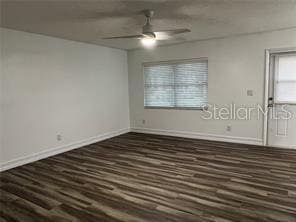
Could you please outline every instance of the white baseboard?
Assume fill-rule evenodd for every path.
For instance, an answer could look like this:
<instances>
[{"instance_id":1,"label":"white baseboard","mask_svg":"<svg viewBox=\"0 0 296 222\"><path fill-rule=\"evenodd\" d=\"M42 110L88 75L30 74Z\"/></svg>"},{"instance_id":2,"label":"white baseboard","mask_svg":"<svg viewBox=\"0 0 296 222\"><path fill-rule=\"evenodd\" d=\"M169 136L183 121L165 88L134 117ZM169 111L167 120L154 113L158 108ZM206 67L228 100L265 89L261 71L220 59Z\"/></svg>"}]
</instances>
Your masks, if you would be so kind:
<instances>
[{"instance_id":1,"label":"white baseboard","mask_svg":"<svg viewBox=\"0 0 296 222\"><path fill-rule=\"evenodd\" d=\"M263 145L263 141L262 139L252 138L242 137L238 137L223 135L209 134L193 132L183 131L168 130L156 129L145 128L131 127L131 132L154 134L172 136L189 138L200 139L218 141L236 143L248 144L255 145Z\"/></svg>"},{"instance_id":2,"label":"white baseboard","mask_svg":"<svg viewBox=\"0 0 296 222\"><path fill-rule=\"evenodd\" d=\"M236 137L223 135L207 134L194 132L182 131L168 130L154 129L134 127L130 129L128 128L110 132L69 144L53 148L40 152L25 156L26 157L17 158L0 164L0 172L42 159L52 156L84 146L94 143L117 136L126 133L130 132L134 132L152 134L153 134L182 137L187 138L201 139L227 142L248 144L257 145L262 145L264 140L254 138L240 137Z\"/></svg>"},{"instance_id":3,"label":"white baseboard","mask_svg":"<svg viewBox=\"0 0 296 222\"><path fill-rule=\"evenodd\" d=\"M32 154L19 158L14 159L3 163L0 163L0 172L3 171L23 165L29 163L42 159L55 155L78 148L107 139L126 133L131 131L128 127L127 129L123 129L105 133L103 134L86 139L76 142L70 144L64 145L46 150L44 151Z\"/></svg>"},{"instance_id":4,"label":"white baseboard","mask_svg":"<svg viewBox=\"0 0 296 222\"><path fill-rule=\"evenodd\" d=\"M265 146L273 148L286 149L296 149L296 146L295 145L287 146L272 145L268 145L268 144Z\"/></svg>"}]
</instances>

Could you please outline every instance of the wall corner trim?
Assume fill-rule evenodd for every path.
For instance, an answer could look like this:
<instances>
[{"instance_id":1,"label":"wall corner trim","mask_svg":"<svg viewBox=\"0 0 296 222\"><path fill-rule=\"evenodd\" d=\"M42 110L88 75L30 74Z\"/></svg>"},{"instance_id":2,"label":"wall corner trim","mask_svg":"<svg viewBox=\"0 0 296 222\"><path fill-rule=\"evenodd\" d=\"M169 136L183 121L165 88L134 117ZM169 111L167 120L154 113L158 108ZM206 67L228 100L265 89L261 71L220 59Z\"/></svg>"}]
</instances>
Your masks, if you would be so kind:
<instances>
[{"instance_id":1,"label":"wall corner trim","mask_svg":"<svg viewBox=\"0 0 296 222\"><path fill-rule=\"evenodd\" d=\"M239 137L223 135L212 134L200 133L196 132L180 131L171 130L155 129L147 128L135 127L131 127L131 132L154 134L170 136L182 137L186 138L201 139L207 140L218 141L236 143L246 144L255 145L263 145L263 141L262 139L243 137Z\"/></svg>"},{"instance_id":2,"label":"wall corner trim","mask_svg":"<svg viewBox=\"0 0 296 222\"><path fill-rule=\"evenodd\" d=\"M14 168L23 165L36 161L52 156L66 152L75 149L94 143L102 141L123 134L130 132L130 128L124 128L126 129L122 129L114 131L108 132L92 137L72 143L53 148L40 152L32 154L22 157L18 158L2 163L0 163L0 172Z\"/></svg>"}]
</instances>

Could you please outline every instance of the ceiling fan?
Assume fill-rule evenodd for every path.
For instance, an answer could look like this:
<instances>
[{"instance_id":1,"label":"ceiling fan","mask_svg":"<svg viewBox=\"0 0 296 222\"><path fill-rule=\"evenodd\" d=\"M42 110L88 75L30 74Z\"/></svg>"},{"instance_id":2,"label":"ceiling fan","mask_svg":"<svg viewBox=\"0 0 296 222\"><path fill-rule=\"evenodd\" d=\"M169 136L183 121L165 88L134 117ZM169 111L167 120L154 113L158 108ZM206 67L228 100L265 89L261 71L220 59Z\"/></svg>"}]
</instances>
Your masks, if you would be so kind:
<instances>
[{"instance_id":1,"label":"ceiling fan","mask_svg":"<svg viewBox=\"0 0 296 222\"><path fill-rule=\"evenodd\" d=\"M142 29L142 33L141 34L133 35L121 36L109 37L105 37L102 39L134 39L132 38L140 39L145 46L150 46L155 44L156 40L167 40L171 38L173 36L178 34L190 32L192 30L185 28L168 30L154 31L152 27L151 20L154 14L153 10L148 9L142 11L142 14L146 17L146 21Z\"/></svg>"}]
</instances>

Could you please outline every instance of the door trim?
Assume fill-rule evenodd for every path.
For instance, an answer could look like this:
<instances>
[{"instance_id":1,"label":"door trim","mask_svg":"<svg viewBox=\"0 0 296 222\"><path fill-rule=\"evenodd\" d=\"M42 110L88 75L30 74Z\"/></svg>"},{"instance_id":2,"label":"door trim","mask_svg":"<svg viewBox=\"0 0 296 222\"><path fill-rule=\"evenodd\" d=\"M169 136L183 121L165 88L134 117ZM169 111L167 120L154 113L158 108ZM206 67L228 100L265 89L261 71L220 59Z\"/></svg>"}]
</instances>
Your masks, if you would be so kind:
<instances>
[{"instance_id":1,"label":"door trim","mask_svg":"<svg viewBox=\"0 0 296 222\"><path fill-rule=\"evenodd\" d=\"M267 49L265 51L265 73L264 92L264 111L267 115L264 115L263 122L263 145L268 147L268 104L269 89L269 85L270 73L269 75L270 69L270 60L271 54L280 53L291 53L296 52L296 47L291 47L287 48L269 49Z\"/></svg>"}]
</instances>

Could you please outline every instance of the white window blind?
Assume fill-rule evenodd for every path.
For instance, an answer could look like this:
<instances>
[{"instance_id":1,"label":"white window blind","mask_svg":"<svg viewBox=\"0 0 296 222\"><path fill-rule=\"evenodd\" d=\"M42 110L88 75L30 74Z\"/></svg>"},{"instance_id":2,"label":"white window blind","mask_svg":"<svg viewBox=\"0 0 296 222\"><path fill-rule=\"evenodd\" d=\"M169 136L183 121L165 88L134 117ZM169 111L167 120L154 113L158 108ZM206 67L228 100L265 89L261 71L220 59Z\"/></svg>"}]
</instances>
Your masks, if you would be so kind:
<instances>
[{"instance_id":1,"label":"white window blind","mask_svg":"<svg viewBox=\"0 0 296 222\"><path fill-rule=\"evenodd\" d=\"M296 55L286 55L282 56L278 56L277 59L277 73L275 85L275 102L283 103L287 102L296 103Z\"/></svg>"},{"instance_id":2,"label":"white window blind","mask_svg":"<svg viewBox=\"0 0 296 222\"><path fill-rule=\"evenodd\" d=\"M145 102L144 100L145 107L156 107L179 108L200 108L206 106L208 102L208 64L207 60L197 60L195 61L185 61L173 63L150 65L145 65L144 68L145 94Z\"/></svg>"}]
</instances>

